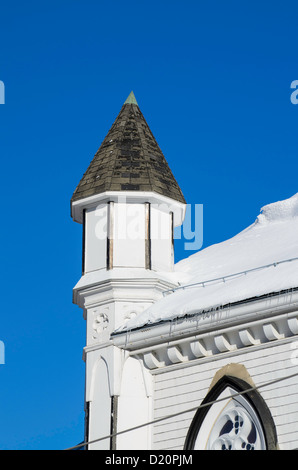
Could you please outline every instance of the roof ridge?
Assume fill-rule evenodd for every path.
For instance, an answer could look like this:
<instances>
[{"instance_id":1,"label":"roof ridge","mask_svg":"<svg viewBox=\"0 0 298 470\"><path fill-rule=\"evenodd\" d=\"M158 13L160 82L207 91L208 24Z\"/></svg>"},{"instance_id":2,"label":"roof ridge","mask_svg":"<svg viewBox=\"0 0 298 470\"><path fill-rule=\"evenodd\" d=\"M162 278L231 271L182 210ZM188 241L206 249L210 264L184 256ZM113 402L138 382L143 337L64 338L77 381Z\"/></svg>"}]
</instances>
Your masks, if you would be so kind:
<instances>
[{"instance_id":1,"label":"roof ridge","mask_svg":"<svg viewBox=\"0 0 298 470\"><path fill-rule=\"evenodd\" d=\"M149 166L149 162L147 158L145 156L144 143L142 138L141 141L141 146L144 160L146 165L146 169L148 176L148 181L151 186L152 186L152 182L151 177ZM141 131L145 139L145 137L144 132L142 128L142 126L140 122L137 122L136 125L138 129L139 134L140 132ZM140 108L139 111L141 114L144 120L145 120L142 114ZM149 125L148 128L150 131Z\"/></svg>"}]
</instances>

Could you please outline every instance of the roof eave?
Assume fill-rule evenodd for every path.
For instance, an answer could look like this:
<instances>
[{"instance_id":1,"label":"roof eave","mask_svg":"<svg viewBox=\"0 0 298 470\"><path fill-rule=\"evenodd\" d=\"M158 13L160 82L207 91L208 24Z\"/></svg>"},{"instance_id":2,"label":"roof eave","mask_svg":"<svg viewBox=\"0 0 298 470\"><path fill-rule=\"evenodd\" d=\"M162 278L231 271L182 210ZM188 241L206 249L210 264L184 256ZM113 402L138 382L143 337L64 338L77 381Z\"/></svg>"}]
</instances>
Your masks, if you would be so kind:
<instances>
[{"instance_id":1,"label":"roof eave","mask_svg":"<svg viewBox=\"0 0 298 470\"><path fill-rule=\"evenodd\" d=\"M174 215L174 226L180 226L183 222L186 210L186 204L154 192L140 191L107 191L92 196L73 201L71 201L71 216L75 222L83 223L83 213L84 209L89 208L96 207L100 204L106 203L110 201L122 203L138 203L147 202L153 204L163 204L169 206Z\"/></svg>"},{"instance_id":2,"label":"roof eave","mask_svg":"<svg viewBox=\"0 0 298 470\"><path fill-rule=\"evenodd\" d=\"M153 323L140 326L130 330L126 328L122 330L114 331L111 336L115 345L123 349L134 351L141 348L145 348L176 341L180 339L202 334L208 332L218 332L219 330L239 326L245 329L245 324L255 321L260 322L264 322L273 315L277 316L284 313L297 312L298 300L298 287L280 292L273 292L262 296L231 303L220 308L210 306L210 309L174 318L167 319ZM291 290L291 302L288 295ZM297 334L298 332L298 321L297 323Z\"/></svg>"}]
</instances>

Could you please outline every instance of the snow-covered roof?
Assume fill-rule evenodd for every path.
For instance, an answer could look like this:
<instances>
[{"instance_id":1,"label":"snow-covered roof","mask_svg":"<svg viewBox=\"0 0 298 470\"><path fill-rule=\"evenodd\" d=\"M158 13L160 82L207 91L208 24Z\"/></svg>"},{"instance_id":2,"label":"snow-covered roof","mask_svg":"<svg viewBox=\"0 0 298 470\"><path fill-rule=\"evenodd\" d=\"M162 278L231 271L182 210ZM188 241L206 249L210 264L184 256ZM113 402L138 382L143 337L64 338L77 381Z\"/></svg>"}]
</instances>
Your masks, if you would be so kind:
<instances>
[{"instance_id":1,"label":"snow-covered roof","mask_svg":"<svg viewBox=\"0 0 298 470\"><path fill-rule=\"evenodd\" d=\"M213 245L181 261L175 265L175 270L182 287L166 295L145 311L129 321L123 326L122 330L130 330L148 325L197 313L253 298L292 289L298 287L298 193L292 197L286 200L267 205L261 209L260 214L252 225L234 237L221 243Z\"/></svg>"}]
</instances>

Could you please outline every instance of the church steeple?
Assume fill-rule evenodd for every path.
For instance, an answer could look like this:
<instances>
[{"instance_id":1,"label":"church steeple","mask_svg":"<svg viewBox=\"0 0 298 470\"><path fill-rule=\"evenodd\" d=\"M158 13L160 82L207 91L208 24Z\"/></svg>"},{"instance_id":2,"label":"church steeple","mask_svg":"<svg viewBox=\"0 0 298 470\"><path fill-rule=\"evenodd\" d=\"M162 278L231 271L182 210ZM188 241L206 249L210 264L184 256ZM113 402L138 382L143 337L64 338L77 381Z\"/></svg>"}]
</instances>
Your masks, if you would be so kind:
<instances>
[{"instance_id":1,"label":"church steeple","mask_svg":"<svg viewBox=\"0 0 298 470\"><path fill-rule=\"evenodd\" d=\"M154 192L185 204L185 199L179 186L171 171L167 162L148 125L138 105L133 92L131 92L122 107L117 117L73 194L72 202L108 191L139 191Z\"/></svg>"},{"instance_id":2,"label":"church steeple","mask_svg":"<svg viewBox=\"0 0 298 470\"><path fill-rule=\"evenodd\" d=\"M130 359L122 350L115 346L111 334L130 318L140 314L162 296L162 292L177 286L172 274L174 262L173 237L174 226L182 225L186 205L181 191L152 133L141 112L132 91L123 105L119 114L75 191L71 201L72 218L83 225L83 274L73 291L73 301L83 309L87 327L84 355L86 363L86 435L90 441L125 428L127 410L133 406L135 413L135 424L140 424L151 420L151 374L141 370L138 360ZM136 435L128 434L113 440L106 440L92 444L90 449L129 449L147 449L147 430L143 433L138 430Z\"/></svg>"}]
</instances>

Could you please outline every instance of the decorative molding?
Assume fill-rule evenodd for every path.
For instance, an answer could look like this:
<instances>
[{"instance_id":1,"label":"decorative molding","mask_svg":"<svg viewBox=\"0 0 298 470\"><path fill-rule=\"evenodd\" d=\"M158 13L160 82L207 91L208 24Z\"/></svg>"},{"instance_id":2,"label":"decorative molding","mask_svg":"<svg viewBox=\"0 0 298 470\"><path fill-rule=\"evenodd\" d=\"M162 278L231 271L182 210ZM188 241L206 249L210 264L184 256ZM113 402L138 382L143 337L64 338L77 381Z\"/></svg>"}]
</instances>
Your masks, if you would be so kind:
<instances>
[{"instance_id":1,"label":"decorative molding","mask_svg":"<svg viewBox=\"0 0 298 470\"><path fill-rule=\"evenodd\" d=\"M96 340L108 327L109 325L109 320L108 316L109 308L107 307L102 311L99 309L95 309L93 312L93 325L92 323L93 330L93 334L92 339Z\"/></svg>"},{"instance_id":2,"label":"decorative molding","mask_svg":"<svg viewBox=\"0 0 298 470\"><path fill-rule=\"evenodd\" d=\"M169 275L169 279L161 278L157 273L146 270L134 269L115 268L109 271L101 270L85 274L74 288L73 293L73 302L82 308L86 309L105 304L110 301L139 302L153 303L162 298L163 291L176 285L174 276Z\"/></svg>"},{"instance_id":3,"label":"decorative molding","mask_svg":"<svg viewBox=\"0 0 298 470\"><path fill-rule=\"evenodd\" d=\"M154 192L140 191L108 191L92 196L86 197L76 201L72 201L71 208L71 215L74 221L81 223L83 222L83 211L86 207L90 208L95 207L100 204L107 203L110 201L116 202L135 203L141 203L146 202L154 204L162 204L169 207L169 210L173 211L174 215L174 220L175 226L181 225L185 216L186 204Z\"/></svg>"},{"instance_id":4,"label":"decorative molding","mask_svg":"<svg viewBox=\"0 0 298 470\"><path fill-rule=\"evenodd\" d=\"M269 296L229 305L225 308L201 312L174 319L161 321L130 330L126 328L112 333L111 338L114 345L129 352L131 356L137 356L143 359L146 367L155 373L169 366L174 367L186 366L194 361L201 361L222 354L232 355L244 348L262 348L275 341L288 341L298 333L298 291L292 291L289 299L288 292L276 293Z\"/></svg>"},{"instance_id":5,"label":"decorative molding","mask_svg":"<svg viewBox=\"0 0 298 470\"><path fill-rule=\"evenodd\" d=\"M123 308L123 322L124 324L136 317L140 314L147 308L148 308L148 303L138 303L140 302L135 303L131 302L131 303L123 305L122 310Z\"/></svg>"},{"instance_id":6,"label":"decorative molding","mask_svg":"<svg viewBox=\"0 0 298 470\"><path fill-rule=\"evenodd\" d=\"M230 353L237 352L244 348L253 347L259 347L269 343L286 339L297 335L298 331L298 311L287 314L279 315L265 321L252 322L246 325L240 324L236 327L221 329L217 328L204 334L199 334L176 340L164 339L164 343L137 350L131 350L129 355L142 358L146 367L151 370L158 369L173 365L182 364L196 360L218 355L224 353Z\"/></svg>"}]
</instances>

